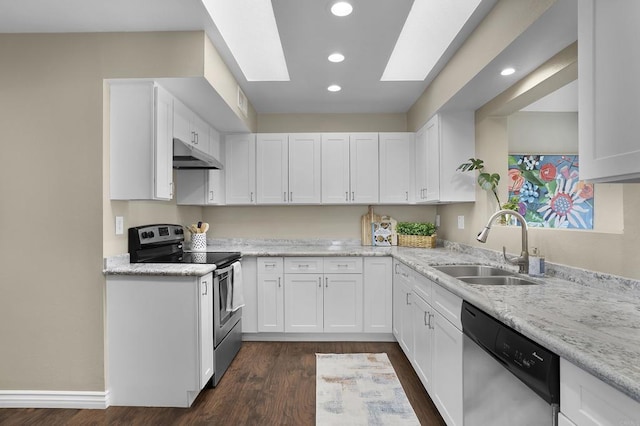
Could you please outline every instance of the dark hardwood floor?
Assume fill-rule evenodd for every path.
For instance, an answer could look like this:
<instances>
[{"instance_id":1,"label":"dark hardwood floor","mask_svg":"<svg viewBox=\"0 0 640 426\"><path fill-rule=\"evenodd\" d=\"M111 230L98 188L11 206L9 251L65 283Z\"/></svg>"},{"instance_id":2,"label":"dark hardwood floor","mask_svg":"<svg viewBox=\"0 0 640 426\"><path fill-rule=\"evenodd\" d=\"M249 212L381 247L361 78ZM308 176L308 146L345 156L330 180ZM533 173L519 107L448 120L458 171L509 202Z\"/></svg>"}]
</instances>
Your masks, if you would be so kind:
<instances>
[{"instance_id":1,"label":"dark hardwood floor","mask_svg":"<svg viewBox=\"0 0 640 426\"><path fill-rule=\"evenodd\" d=\"M397 343L325 342L245 342L240 352L216 388L204 389L190 408L166 408L110 407L104 410L48 409L0 409L0 425L201 425L315 425L315 353L386 352L422 425L445 425L419 380Z\"/></svg>"}]
</instances>

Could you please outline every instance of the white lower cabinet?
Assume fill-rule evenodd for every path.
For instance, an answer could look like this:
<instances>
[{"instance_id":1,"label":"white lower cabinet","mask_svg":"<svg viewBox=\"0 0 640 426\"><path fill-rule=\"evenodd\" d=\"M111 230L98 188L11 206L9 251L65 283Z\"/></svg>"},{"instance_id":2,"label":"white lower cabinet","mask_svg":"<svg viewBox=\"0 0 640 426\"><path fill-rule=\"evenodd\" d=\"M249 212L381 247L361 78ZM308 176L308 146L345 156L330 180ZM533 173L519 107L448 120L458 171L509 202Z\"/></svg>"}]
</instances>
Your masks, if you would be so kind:
<instances>
[{"instance_id":1,"label":"white lower cabinet","mask_svg":"<svg viewBox=\"0 0 640 426\"><path fill-rule=\"evenodd\" d=\"M633 425L640 424L640 404L626 395L576 366L570 362L561 358L560 363L560 405L561 415L566 418L567 424L580 426Z\"/></svg>"},{"instance_id":2,"label":"white lower cabinet","mask_svg":"<svg viewBox=\"0 0 640 426\"><path fill-rule=\"evenodd\" d=\"M284 291L283 258L273 257L257 259L257 332L284 332Z\"/></svg>"},{"instance_id":3,"label":"white lower cabinet","mask_svg":"<svg viewBox=\"0 0 640 426\"><path fill-rule=\"evenodd\" d=\"M108 276L106 286L106 319L108 384L111 406L128 406L189 407L213 374L213 278L211 273L202 277L176 276Z\"/></svg>"},{"instance_id":4,"label":"white lower cabinet","mask_svg":"<svg viewBox=\"0 0 640 426\"><path fill-rule=\"evenodd\" d=\"M242 309L242 333L256 333L258 330L258 311L257 278L257 257L247 256L241 259L243 282L243 292L245 305Z\"/></svg>"},{"instance_id":5,"label":"white lower cabinet","mask_svg":"<svg viewBox=\"0 0 640 426\"><path fill-rule=\"evenodd\" d=\"M392 283L392 261L391 257L364 257L364 273L363 278L364 304L363 308L364 322L364 332L379 333L392 333L393 292Z\"/></svg>"},{"instance_id":6,"label":"white lower cabinet","mask_svg":"<svg viewBox=\"0 0 640 426\"><path fill-rule=\"evenodd\" d=\"M388 334L392 332L392 257L330 257L257 257L257 332L294 333L370 333Z\"/></svg>"},{"instance_id":7,"label":"white lower cabinet","mask_svg":"<svg viewBox=\"0 0 640 426\"><path fill-rule=\"evenodd\" d=\"M463 425L463 385L462 376L463 336L459 319L462 303L462 299L398 261L394 263L394 333L399 343L447 425Z\"/></svg>"},{"instance_id":8,"label":"white lower cabinet","mask_svg":"<svg viewBox=\"0 0 640 426\"><path fill-rule=\"evenodd\" d=\"M436 310L434 318L433 343L433 383L431 396L442 417L449 426L463 424L463 381L462 377L463 369L462 361L463 347L463 333Z\"/></svg>"},{"instance_id":9,"label":"white lower cabinet","mask_svg":"<svg viewBox=\"0 0 640 426\"><path fill-rule=\"evenodd\" d=\"M433 332L434 328L433 323L433 308L423 299L419 296L415 296L412 308L414 329L413 362L414 369L426 390L430 392L432 388L433 362Z\"/></svg>"},{"instance_id":10,"label":"white lower cabinet","mask_svg":"<svg viewBox=\"0 0 640 426\"><path fill-rule=\"evenodd\" d=\"M345 273L325 273L324 258L285 258L285 271L296 271L292 273L286 273L284 278L285 286L285 311L285 332L313 333L318 332L363 332L363 298L362 259L358 258L354 265L354 258L332 258L327 263L326 271L332 271L344 264Z\"/></svg>"}]
</instances>

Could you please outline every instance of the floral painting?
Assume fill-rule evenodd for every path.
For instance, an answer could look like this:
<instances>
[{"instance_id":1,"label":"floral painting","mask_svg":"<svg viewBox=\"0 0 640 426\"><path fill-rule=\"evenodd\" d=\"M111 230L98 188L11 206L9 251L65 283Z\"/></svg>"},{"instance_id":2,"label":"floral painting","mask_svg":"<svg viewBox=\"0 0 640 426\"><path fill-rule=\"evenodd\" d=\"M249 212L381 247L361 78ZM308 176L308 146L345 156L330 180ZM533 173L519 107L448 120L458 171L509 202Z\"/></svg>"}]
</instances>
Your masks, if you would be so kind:
<instances>
[{"instance_id":1,"label":"floral painting","mask_svg":"<svg viewBox=\"0 0 640 426\"><path fill-rule=\"evenodd\" d=\"M579 180L579 168L578 155L527 155L509 155L509 200L517 205L519 213L524 216L529 226L555 228L586 229L593 229L593 210L594 194L593 185Z\"/></svg>"}]
</instances>

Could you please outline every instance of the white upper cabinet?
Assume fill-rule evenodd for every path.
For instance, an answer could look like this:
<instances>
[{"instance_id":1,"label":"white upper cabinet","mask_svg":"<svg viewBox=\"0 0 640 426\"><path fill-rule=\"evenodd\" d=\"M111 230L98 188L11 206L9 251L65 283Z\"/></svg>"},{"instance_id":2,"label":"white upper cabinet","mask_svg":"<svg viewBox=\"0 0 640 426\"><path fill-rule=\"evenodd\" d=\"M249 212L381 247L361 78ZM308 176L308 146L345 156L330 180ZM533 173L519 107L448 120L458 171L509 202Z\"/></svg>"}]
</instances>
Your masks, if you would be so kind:
<instances>
[{"instance_id":1,"label":"white upper cabinet","mask_svg":"<svg viewBox=\"0 0 640 426\"><path fill-rule=\"evenodd\" d=\"M380 155L379 162L380 184L380 203L395 204L408 204L414 200L413 192L414 172L414 133L379 133L379 151Z\"/></svg>"},{"instance_id":2,"label":"white upper cabinet","mask_svg":"<svg viewBox=\"0 0 640 426\"><path fill-rule=\"evenodd\" d=\"M225 149L225 161L224 165L226 197L226 204L231 205L256 204L256 143L255 134L233 134L231 135L226 135L224 143Z\"/></svg>"},{"instance_id":3,"label":"white upper cabinet","mask_svg":"<svg viewBox=\"0 0 640 426\"><path fill-rule=\"evenodd\" d=\"M322 166L322 203L327 204L345 204L350 202L350 184L349 143L349 134L331 134L322 134L321 148Z\"/></svg>"},{"instance_id":4,"label":"white upper cabinet","mask_svg":"<svg viewBox=\"0 0 640 426\"><path fill-rule=\"evenodd\" d=\"M289 134L289 203L296 204L319 204L321 200L321 139L319 134Z\"/></svg>"},{"instance_id":5,"label":"white upper cabinet","mask_svg":"<svg viewBox=\"0 0 640 426\"><path fill-rule=\"evenodd\" d=\"M256 144L256 156L257 200L258 204L282 204L288 202L288 134L258 134Z\"/></svg>"},{"instance_id":6,"label":"white upper cabinet","mask_svg":"<svg viewBox=\"0 0 640 426\"><path fill-rule=\"evenodd\" d=\"M258 204L320 204L320 136L316 134L259 134L257 138L257 148L256 152L257 198Z\"/></svg>"},{"instance_id":7,"label":"white upper cabinet","mask_svg":"<svg viewBox=\"0 0 640 426\"><path fill-rule=\"evenodd\" d=\"M169 200L173 197L172 148L173 126L173 97L161 87L156 84L148 82L111 82L110 90L110 198L117 200Z\"/></svg>"},{"instance_id":8,"label":"white upper cabinet","mask_svg":"<svg viewBox=\"0 0 640 426\"><path fill-rule=\"evenodd\" d=\"M579 134L580 178L597 182L640 182L640 145L637 138L640 133L640 121L637 116L640 109L640 88L637 77L640 73L640 54L638 50L640 34L637 30L640 2L629 0L623 1L586 0L578 2L579 23L578 31L579 97Z\"/></svg>"},{"instance_id":9,"label":"white upper cabinet","mask_svg":"<svg viewBox=\"0 0 640 426\"><path fill-rule=\"evenodd\" d=\"M416 134L415 146L416 158L416 203L451 202L462 202L475 201L475 182L473 174L456 171L459 165L475 155L475 128L473 111L458 111L452 112L440 113L431 118Z\"/></svg>"},{"instance_id":10,"label":"white upper cabinet","mask_svg":"<svg viewBox=\"0 0 640 426\"><path fill-rule=\"evenodd\" d=\"M379 194L378 133L370 133L336 134L328 133L322 135L322 202L328 204L345 204L349 203L374 204L379 202Z\"/></svg>"},{"instance_id":11,"label":"white upper cabinet","mask_svg":"<svg viewBox=\"0 0 640 426\"><path fill-rule=\"evenodd\" d=\"M209 125L181 102L177 98L174 102L174 122L173 137L191 145L201 151L208 153L210 152L209 141Z\"/></svg>"}]
</instances>

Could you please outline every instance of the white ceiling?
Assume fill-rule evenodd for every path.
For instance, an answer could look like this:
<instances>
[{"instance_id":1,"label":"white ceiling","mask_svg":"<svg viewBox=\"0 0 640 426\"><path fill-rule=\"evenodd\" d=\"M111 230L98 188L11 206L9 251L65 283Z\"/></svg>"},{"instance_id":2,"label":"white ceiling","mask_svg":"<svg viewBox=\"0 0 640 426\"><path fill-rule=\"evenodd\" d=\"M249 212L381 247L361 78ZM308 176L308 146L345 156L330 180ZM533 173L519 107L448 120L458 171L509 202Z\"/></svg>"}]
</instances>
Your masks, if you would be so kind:
<instances>
[{"instance_id":1,"label":"white ceiling","mask_svg":"<svg viewBox=\"0 0 640 426\"><path fill-rule=\"evenodd\" d=\"M381 82L380 78L408 13L414 0L351 0L355 10L349 17L340 19L329 14L328 10L331 0L272 0L275 15L291 78L291 82L247 82L199 0L0 0L0 33L12 33L153 31L204 30L219 51L258 113L351 113L406 112L497 0L485 0L426 79L418 82ZM509 62L519 71L508 79L496 77L492 70L465 87L466 94L456 100L466 107L476 108L496 95L530 71L577 38L575 0L560 0L546 15L547 23L516 41L520 45L509 54ZM326 59L328 54L339 48L347 58L342 64L330 64ZM338 93L327 92L326 87L335 82L344 88ZM527 64L520 68L517 61Z\"/></svg>"}]
</instances>

